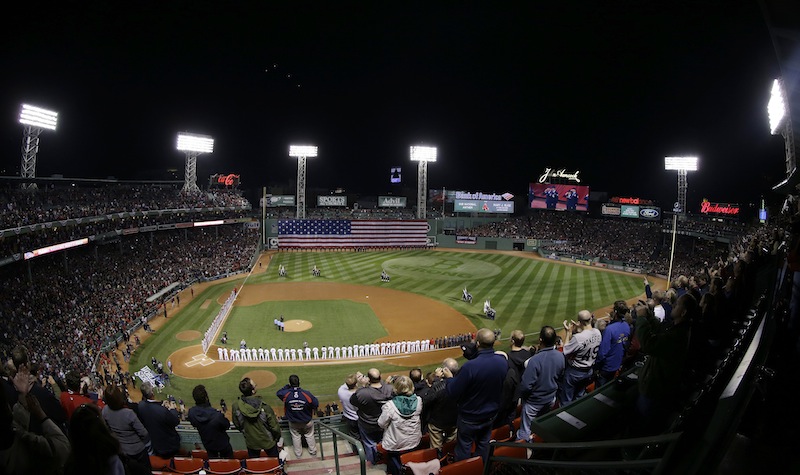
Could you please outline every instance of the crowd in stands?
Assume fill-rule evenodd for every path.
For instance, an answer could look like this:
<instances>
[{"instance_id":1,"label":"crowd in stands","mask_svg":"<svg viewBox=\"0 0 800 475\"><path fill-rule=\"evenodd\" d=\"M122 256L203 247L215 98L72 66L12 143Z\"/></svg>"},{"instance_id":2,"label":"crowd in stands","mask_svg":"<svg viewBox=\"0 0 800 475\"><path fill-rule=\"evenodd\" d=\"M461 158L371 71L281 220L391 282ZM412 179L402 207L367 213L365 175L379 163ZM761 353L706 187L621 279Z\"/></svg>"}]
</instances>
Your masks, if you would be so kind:
<instances>
[{"instance_id":1,"label":"crowd in stands","mask_svg":"<svg viewBox=\"0 0 800 475\"><path fill-rule=\"evenodd\" d=\"M87 371L107 338L134 325L140 318L153 312L162 302L146 303L147 297L174 282L185 283L211 278L218 275L246 270L257 246L258 232L238 224L211 228L155 232L122 238L118 244L77 249L68 253L42 257L30 261L31 280L26 274L26 262L0 267L5 284L0 290L0 355L7 355L12 347L21 342L37 341L37 345L31 348L33 359L41 364L48 374L62 374L71 369Z\"/></svg>"},{"instance_id":2,"label":"crowd in stands","mask_svg":"<svg viewBox=\"0 0 800 475\"><path fill-rule=\"evenodd\" d=\"M222 207L241 207L250 208L250 203L235 190L222 190L193 193L183 193L177 185L122 185L116 184L112 186L84 187L45 187L35 190L24 190L10 186L0 189L0 229L9 229L27 225L77 218L106 215L112 213L172 209Z\"/></svg>"}]
</instances>

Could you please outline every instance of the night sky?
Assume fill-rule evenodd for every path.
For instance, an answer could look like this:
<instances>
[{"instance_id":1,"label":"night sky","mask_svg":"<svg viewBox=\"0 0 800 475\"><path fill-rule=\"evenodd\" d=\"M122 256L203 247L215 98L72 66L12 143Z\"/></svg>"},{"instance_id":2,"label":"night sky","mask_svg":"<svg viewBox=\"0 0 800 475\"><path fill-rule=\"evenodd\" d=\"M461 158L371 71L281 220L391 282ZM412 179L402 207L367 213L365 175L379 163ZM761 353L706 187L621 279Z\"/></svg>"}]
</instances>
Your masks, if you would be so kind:
<instances>
[{"instance_id":1,"label":"night sky","mask_svg":"<svg viewBox=\"0 0 800 475\"><path fill-rule=\"evenodd\" d=\"M583 183L612 196L641 196L670 207L676 192L676 174L662 170L664 155L698 154L701 170L689 175L689 209L704 198L719 202L753 202L783 178L783 139L769 135L766 107L772 82L780 71L757 1L603 1L533 2L134 2L118 8L111 2L25 3L26 11L0 19L2 47L0 58L0 175L19 175L22 126L16 122L22 101L59 111L59 130L42 134L36 175L128 179L163 178L170 167L183 179L184 155L174 149L179 130L214 136L215 153L198 158L198 182L202 187L211 173L241 173L244 188L289 184L296 178L296 162L287 155L290 142L318 144L321 156L308 162L308 187L383 194L389 191L389 167L401 165L406 185L416 188L416 165L408 159L409 144L437 145L440 159L429 167L429 187L523 195L546 167L580 170Z\"/></svg>"}]
</instances>

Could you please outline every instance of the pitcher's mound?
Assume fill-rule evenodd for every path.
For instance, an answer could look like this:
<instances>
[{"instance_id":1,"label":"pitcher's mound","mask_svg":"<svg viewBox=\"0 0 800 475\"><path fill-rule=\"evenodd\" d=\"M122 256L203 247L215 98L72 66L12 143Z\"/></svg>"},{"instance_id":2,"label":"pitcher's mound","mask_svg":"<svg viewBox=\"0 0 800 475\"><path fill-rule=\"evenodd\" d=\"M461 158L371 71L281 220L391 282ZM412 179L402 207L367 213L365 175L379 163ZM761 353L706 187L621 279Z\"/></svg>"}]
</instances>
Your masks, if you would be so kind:
<instances>
[{"instance_id":1,"label":"pitcher's mound","mask_svg":"<svg viewBox=\"0 0 800 475\"><path fill-rule=\"evenodd\" d=\"M250 371L244 374L242 378L243 380L245 377L249 378L256 383L257 388L266 388L270 386L276 382L277 378L275 374L270 371L260 370L256 370L254 371Z\"/></svg>"},{"instance_id":2,"label":"pitcher's mound","mask_svg":"<svg viewBox=\"0 0 800 475\"><path fill-rule=\"evenodd\" d=\"M299 332L306 331L312 328L312 323L308 321L304 320L289 320L284 322L284 330L287 332Z\"/></svg>"},{"instance_id":3,"label":"pitcher's mound","mask_svg":"<svg viewBox=\"0 0 800 475\"><path fill-rule=\"evenodd\" d=\"M191 341L199 339L203 336L199 331L193 330L186 330L188 331L183 331L176 334L175 338L180 341Z\"/></svg>"}]
</instances>

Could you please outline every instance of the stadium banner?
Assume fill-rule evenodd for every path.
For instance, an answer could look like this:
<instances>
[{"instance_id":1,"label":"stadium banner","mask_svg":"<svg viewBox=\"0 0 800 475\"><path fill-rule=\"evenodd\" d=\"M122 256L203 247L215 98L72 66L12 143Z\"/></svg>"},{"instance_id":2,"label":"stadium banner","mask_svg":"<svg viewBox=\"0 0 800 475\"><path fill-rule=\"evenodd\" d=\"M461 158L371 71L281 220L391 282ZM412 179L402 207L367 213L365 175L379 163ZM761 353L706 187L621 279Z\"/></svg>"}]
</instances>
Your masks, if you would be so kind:
<instances>
[{"instance_id":1,"label":"stadium banner","mask_svg":"<svg viewBox=\"0 0 800 475\"><path fill-rule=\"evenodd\" d=\"M473 245L477 244L477 237L469 236L457 236L456 239L456 243L459 244L464 244Z\"/></svg>"},{"instance_id":2,"label":"stadium banner","mask_svg":"<svg viewBox=\"0 0 800 475\"><path fill-rule=\"evenodd\" d=\"M194 226L194 223L192 222L186 222L184 223L178 223L175 225L177 229L179 229L190 228Z\"/></svg>"},{"instance_id":3,"label":"stadium banner","mask_svg":"<svg viewBox=\"0 0 800 475\"><path fill-rule=\"evenodd\" d=\"M527 239L526 242L526 246L531 247L538 247L539 245L539 240L537 239Z\"/></svg>"},{"instance_id":4,"label":"stadium banner","mask_svg":"<svg viewBox=\"0 0 800 475\"><path fill-rule=\"evenodd\" d=\"M317 206L336 206L347 207L347 197L339 195L317 195Z\"/></svg>"},{"instance_id":5,"label":"stadium banner","mask_svg":"<svg viewBox=\"0 0 800 475\"><path fill-rule=\"evenodd\" d=\"M590 192L590 187L585 185L560 184L542 183L529 183L529 189L528 200L532 209L570 210L579 211L588 211L588 200Z\"/></svg>"},{"instance_id":6,"label":"stadium banner","mask_svg":"<svg viewBox=\"0 0 800 475\"><path fill-rule=\"evenodd\" d=\"M54 252L60 251L88 244L88 238L83 238L75 240L45 247L30 251L24 253L24 259L26 260L37 257Z\"/></svg>"},{"instance_id":7,"label":"stadium banner","mask_svg":"<svg viewBox=\"0 0 800 475\"><path fill-rule=\"evenodd\" d=\"M588 260L581 259L577 259L576 258L575 263L584 265L589 266L593 265L592 264L592 262Z\"/></svg>"},{"instance_id":8,"label":"stadium banner","mask_svg":"<svg viewBox=\"0 0 800 475\"><path fill-rule=\"evenodd\" d=\"M620 216L626 218L630 218L639 219L639 210L640 210L639 206L631 205L621 205L621 212Z\"/></svg>"},{"instance_id":9,"label":"stadium banner","mask_svg":"<svg viewBox=\"0 0 800 475\"><path fill-rule=\"evenodd\" d=\"M565 262L569 262L574 263L575 261L575 259L571 257L567 256L559 256L557 259L557 260Z\"/></svg>"},{"instance_id":10,"label":"stadium banner","mask_svg":"<svg viewBox=\"0 0 800 475\"><path fill-rule=\"evenodd\" d=\"M258 221L250 221L244 223L244 227L247 229L259 229L260 227L260 222Z\"/></svg>"},{"instance_id":11,"label":"stadium banner","mask_svg":"<svg viewBox=\"0 0 800 475\"><path fill-rule=\"evenodd\" d=\"M601 268L606 268L607 266L607 264L599 262L595 262L594 261L593 266Z\"/></svg>"},{"instance_id":12,"label":"stadium banner","mask_svg":"<svg viewBox=\"0 0 800 475\"><path fill-rule=\"evenodd\" d=\"M610 264L606 267L613 270L623 271L625 270L623 266L612 264Z\"/></svg>"},{"instance_id":13,"label":"stadium banner","mask_svg":"<svg viewBox=\"0 0 800 475\"><path fill-rule=\"evenodd\" d=\"M456 199L454 203L454 212L465 212L488 213L514 213L514 205L513 201L499 201L477 200L470 200Z\"/></svg>"},{"instance_id":14,"label":"stadium banner","mask_svg":"<svg viewBox=\"0 0 800 475\"><path fill-rule=\"evenodd\" d=\"M627 272L640 274L644 272L643 271L641 268L633 267L626 267L623 269Z\"/></svg>"},{"instance_id":15,"label":"stadium banner","mask_svg":"<svg viewBox=\"0 0 800 475\"><path fill-rule=\"evenodd\" d=\"M287 220L278 220L278 244L280 248L338 248L361 247L365 248L388 247L427 247L428 222L424 220Z\"/></svg>"},{"instance_id":16,"label":"stadium banner","mask_svg":"<svg viewBox=\"0 0 800 475\"><path fill-rule=\"evenodd\" d=\"M639 217L643 219L650 220L657 220L661 218L661 209L658 207L645 206L641 206L639 212Z\"/></svg>"},{"instance_id":17,"label":"stadium banner","mask_svg":"<svg viewBox=\"0 0 800 475\"><path fill-rule=\"evenodd\" d=\"M278 249L279 245L279 241L278 238L270 237L268 240L268 245L269 249Z\"/></svg>"},{"instance_id":18,"label":"stadium banner","mask_svg":"<svg viewBox=\"0 0 800 475\"><path fill-rule=\"evenodd\" d=\"M739 215L740 207L738 204L726 203L715 203L705 200L701 202L700 213L703 214L733 216Z\"/></svg>"},{"instance_id":19,"label":"stadium banner","mask_svg":"<svg viewBox=\"0 0 800 475\"><path fill-rule=\"evenodd\" d=\"M457 192L455 190L429 189L428 192L428 201L434 203L440 203L444 202L449 203L454 203Z\"/></svg>"},{"instance_id":20,"label":"stadium banner","mask_svg":"<svg viewBox=\"0 0 800 475\"><path fill-rule=\"evenodd\" d=\"M614 204L606 203L601 206L601 214L604 216L620 216L621 212L620 205Z\"/></svg>"},{"instance_id":21,"label":"stadium banner","mask_svg":"<svg viewBox=\"0 0 800 475\"><path fill-rule=\"evenodd\" d=\"M379 196L377 206L380 207L405 208L407 203L407 197L383 196Z\"/></svg>"},{"instance_id":22,"label":"stadium banner","mask_svg":"<svg viewBox=\"0 0 800 475\"><path fill-rule=\"evenodd\" d=\"M294 195L268 195L266 198L266 207L291 207L296 206L295 197Z\"/></svg>"}]
</instances>

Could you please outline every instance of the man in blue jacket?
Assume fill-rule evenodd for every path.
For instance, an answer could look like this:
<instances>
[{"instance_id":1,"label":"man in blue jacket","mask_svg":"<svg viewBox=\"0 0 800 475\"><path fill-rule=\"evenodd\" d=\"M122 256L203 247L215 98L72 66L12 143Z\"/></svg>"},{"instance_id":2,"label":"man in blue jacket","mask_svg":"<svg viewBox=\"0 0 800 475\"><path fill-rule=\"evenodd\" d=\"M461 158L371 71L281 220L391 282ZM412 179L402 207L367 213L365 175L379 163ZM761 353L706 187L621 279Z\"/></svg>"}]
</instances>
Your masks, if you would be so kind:
<instances>
[{"instance_id":1,"label":"man in blue jacket","mask_svg":"<svg viewBox=\"0 0 800 475\"><path fill-rule=\"evenodd\" d=\"M566 363L564 355L554 348L558 337L552 326L544 326L540 332L540 344L539 349L534 356L529 359L526 368L519 386L520 394L523 404L520 427L517 438L526 442L530 441L531 433L530 429L532 420L540 414L548 411L553 405L558 388L559 381L563 378Z\"/></svg>"},{"instance_id":2,"label":"man in blue jacket","mask_svg":"<svg viewBox=\"0 0 800 475\"><path fill-rule=\"evenodd\" d=\"M295 455L298 459L302 454L302 437L305 437L310 456L315 456L317 452L312 418L319 405L317 398L312 394L300 387L300 381L298 375L290 375L288 384L276 392L276 396L284 402L285 417L289 423L289 428Z\"/></svg>"},{"instance_id":3,"label":"man in blue jacket","mask_svg":"<svg viewBox=\"0 0 800 475\"><path fill-rule=\"evenodd\" d=\"M493 347L495 340L495 333L487 328L482 328L476 333L477 355L465 363L455 377L447 367L442 368L442 376L448 380L446 388L449 396L458 403L457 432L457 442L455 450L455 460L463 460L472 456L471 449L473 442L475 443L475 454L483 457L485 464L488 458L489 442L493 422L501 406L502 400L502 388L508 368L507 360L503 356L495 354Z\"/></svg>"},{"instance_id":4,"label":"man in blue jacket","mask_svg":"<svg viewBox=\"0 0 800 475\"><path fill-rule=\"evenodd\" d=\"M215 409L210 404L208 394L204 385L197 385L192 392L196 405L188 410L188 418L192 425L197 429L204 447L208 453L209 458L233 458L233 451L227 431L230 427L230 421L225 417L223 413Z\"/></svg>"},{"instance_id":5,"label":"man in blue jacket","mask_svg":"<svg viewBox=\"0 0 800 475\"><path fill-rule=\"evenodd\" d=\"M149 382L143 382L140 387L143 399L138 406L138 416L151 438L153 454L163 458L171 458L179 453L180 445L180 437L176 430L176 426L180 423L180 419L176 403L172 401L161 402L154 399L153 385Z\"/></svg>"}]
</instances>

